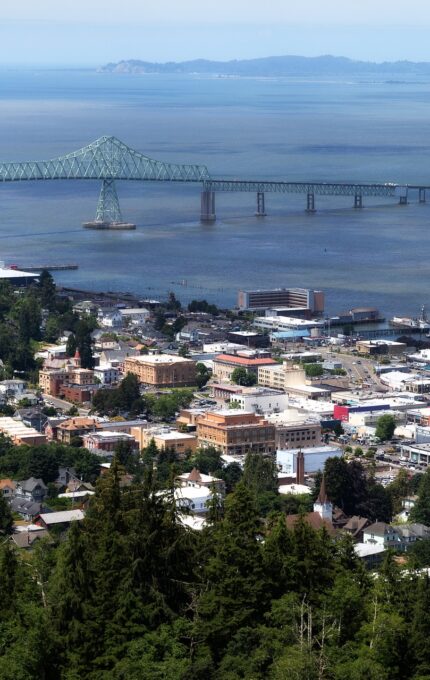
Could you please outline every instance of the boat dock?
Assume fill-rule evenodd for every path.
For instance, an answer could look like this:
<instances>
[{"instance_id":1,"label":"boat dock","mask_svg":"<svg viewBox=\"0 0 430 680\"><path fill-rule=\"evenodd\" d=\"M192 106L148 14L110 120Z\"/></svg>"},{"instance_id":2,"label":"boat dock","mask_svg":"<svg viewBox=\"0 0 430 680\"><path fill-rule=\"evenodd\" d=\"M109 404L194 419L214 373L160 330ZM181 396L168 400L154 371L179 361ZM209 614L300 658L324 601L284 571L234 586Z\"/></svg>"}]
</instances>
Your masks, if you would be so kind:
<instances>
[{"instance_id":1,"label":"boat dock","mask_svg":"<svg viewBox=\"0 0 430 680\"><path fill-rule=\"evenodd\" d=\"M78 264L47 264L43 265L10 265L9 268L15 270L31 272L38 272L43 270L52 271L72 270L76 270L79 268Z\"/></svg>"}]
</instances>

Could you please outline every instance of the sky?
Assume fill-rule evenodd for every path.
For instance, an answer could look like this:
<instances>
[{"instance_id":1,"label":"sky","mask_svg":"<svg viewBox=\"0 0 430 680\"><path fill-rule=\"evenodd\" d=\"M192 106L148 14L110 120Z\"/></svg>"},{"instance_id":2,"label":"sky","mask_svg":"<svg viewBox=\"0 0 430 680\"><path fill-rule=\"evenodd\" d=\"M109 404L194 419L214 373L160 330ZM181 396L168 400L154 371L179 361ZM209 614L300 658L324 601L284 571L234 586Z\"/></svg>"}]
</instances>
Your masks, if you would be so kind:
<instances>
[{"instance_id":1,"label":"sky","mask_svg":"<svg viewBox=\"0 0 430 680\"><path fill-rule=\"evenodd\" d=\"M224 60L287 54L310 56L329 54L371 61L407 59L417 61L430 61L430 3L426 0L348 0L308 0L300 2L289 0L141 0L25 0L10 3L5 0L0 3L0 64L95 65L132 58L150 61L178 61L196 58Z\"/></svg>"}]
</instances>

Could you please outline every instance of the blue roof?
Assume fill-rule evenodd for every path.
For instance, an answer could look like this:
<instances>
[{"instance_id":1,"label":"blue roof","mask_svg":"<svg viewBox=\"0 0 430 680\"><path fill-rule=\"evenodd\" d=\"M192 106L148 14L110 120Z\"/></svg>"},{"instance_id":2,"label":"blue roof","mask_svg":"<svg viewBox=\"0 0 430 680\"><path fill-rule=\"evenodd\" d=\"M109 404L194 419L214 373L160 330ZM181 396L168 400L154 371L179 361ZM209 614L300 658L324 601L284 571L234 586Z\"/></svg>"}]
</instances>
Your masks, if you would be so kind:
<instances>
[{"instance_id":1,"label":"blue roof","mask_svg":"<svg viewBox=\"0 0 430 680\"><path fill-rule=\"evenodd\" d=\"M288 338L305 337L309 337L310 333L308 329L305 329L301 330L294 330L279 332L275 332L271 334L273 338L278 339Z\"/></svg>"}]
</instances>

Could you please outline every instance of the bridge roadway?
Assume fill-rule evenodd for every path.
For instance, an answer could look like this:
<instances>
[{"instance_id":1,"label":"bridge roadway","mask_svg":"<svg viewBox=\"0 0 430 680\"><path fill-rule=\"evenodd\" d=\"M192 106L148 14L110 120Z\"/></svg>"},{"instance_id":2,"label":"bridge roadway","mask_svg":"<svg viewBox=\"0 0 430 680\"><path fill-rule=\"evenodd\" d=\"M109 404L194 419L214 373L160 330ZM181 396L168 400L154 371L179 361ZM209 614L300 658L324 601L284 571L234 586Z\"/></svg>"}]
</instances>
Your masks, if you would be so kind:
<instances>
[{"instance_id":1,"label":"bridge roadway","mask_svg":"<svg viewBox=\"0 0 430 680\"><path fill-rule=\"evenodd\" d=\"M49 160L0 163L0 182L59 180L100 180L102 184L95 221L91 223L94 227L124 225L115 184L116 180L157 182L192 183L202 185L201 202L201 221L212 222L216 219L215 208L215 192L255 192L257 200L256 216L265 216L265 192L306 194L306 211L315 212L315 196L354 196L354 208L363 208L363 197L377 197L398 198L400 204L407 205L409 189L418 192L418 201L423 204L426 200L426 192L430 186L404 185L393 183L316 182L243 180L237 179L213 179L206 166L168 163L152 159L129 147L114 137L105 136L74 152Z\"/></svg>"},{"instance_id":2,"label":"bridge roadway","mask_svg":"<svg viewBox=\"0 0 430 680\"><path fill-rule=\"evenodd\" d=\"M257 195L256 216L262 217L266 215L265 206L265 192L281 193L305 194L307 197L306 212L315 212L315 196L354 196L354 208L359 209L363 207L363 197L398 197L400 205L406 205L408 201L408 190L418 191L418 199L420 203L426 203L426 190L430 189L430 186L404 185L393 183L364 183L342 182L314 182L268 181L229 179L204 179L201 203L201 221L206 222L212 222L216 220L215 203L216 192L253 192Z\"/></svg>"}]
</instances>

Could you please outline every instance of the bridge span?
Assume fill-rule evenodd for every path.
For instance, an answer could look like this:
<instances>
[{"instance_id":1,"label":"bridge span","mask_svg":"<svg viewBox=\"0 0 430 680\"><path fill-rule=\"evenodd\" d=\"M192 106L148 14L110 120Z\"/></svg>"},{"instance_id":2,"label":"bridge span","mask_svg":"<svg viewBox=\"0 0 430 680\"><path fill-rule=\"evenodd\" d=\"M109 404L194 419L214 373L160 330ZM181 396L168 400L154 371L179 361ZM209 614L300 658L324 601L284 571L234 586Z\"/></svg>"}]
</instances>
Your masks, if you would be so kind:
<instances>
[{"instance_id":1,"label":"bridge span","mask_svg":"<svg viewBox=\"0 0 430 680\"><path fill-rule=\"evenodd\" d=\"M216 220L215 197L217 192L247 192L256 194L256 215L261 217L266 214L265 193L283 193L304 194L306 198L306 211L315 213L315 196L352 196L354 209L363 208L363 197L376 197L397 198L400 204L407 205L409 190L416 190L420 204L426 202L426 192L430 186L425 186L389 183L378 183L281 181L230 179L213 178L205 165L173 164L155 160L133 149L114 137L105 136L76 151L50 160L0 163L0 182L63 180L99 180L102 184L95 219L91 224L96 227L117 228L124 225L116 188L116 180L155 182L193 183L202 185L201 200L201 222L212 222Z\"/></svg>"}]
</instances>

